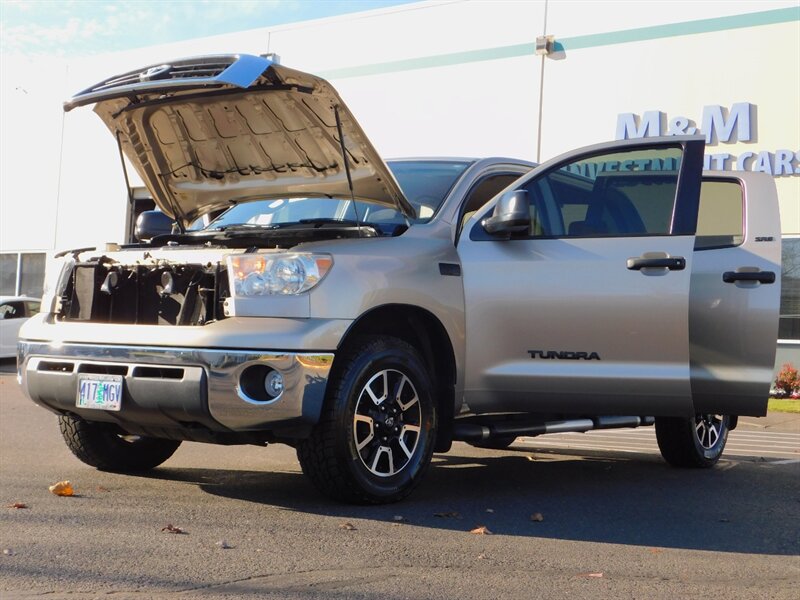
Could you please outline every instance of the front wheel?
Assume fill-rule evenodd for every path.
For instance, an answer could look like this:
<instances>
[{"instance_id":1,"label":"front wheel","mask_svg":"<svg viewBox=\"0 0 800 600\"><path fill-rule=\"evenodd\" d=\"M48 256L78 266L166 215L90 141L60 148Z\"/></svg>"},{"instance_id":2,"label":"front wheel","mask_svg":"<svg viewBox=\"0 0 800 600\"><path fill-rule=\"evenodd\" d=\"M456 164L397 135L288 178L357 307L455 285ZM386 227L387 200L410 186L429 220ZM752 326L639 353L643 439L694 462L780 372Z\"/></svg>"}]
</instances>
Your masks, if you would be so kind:
<instances>
[{"instance_id":1,"label":"front wheel","mask_svg":"<svg viewBox=\"0 0 800 600\"><path fill-rule=\"evenodd\" d=\"M112 424L86 421L75 416L59 416L59 424L62 435L68 447L79 460L100 470L116 472L131 472L149 470L161 464L174 454L181 442L176 440L162 439L128 435Z\"/></svg>"},{"instance_id":2,"label":"front wheel","mask_svg":"<svg viewBox=\"0 0 800 600\"><path fill-rule=\"evenodd\" d=\"M303 471L323 493L337 500L361 503L390 503L406 497L420 481L430 462L435 443L437 418L430 377L419 354L411 345L397 338L370 336L357 339L341 357L329 384L322 416L309 437L298 444L297 453Z\"/></svg>"},{"instance_id":3,"label":"front wheel","mask_svg":"<svg viewBox=\"0 0 800 600\"><path fill-rule=\"evenodd\" d=\"M689 419L675 418L656 418L656 435L659 448L664 459L672 466L694 468L708 468L717 463L722 454L726 444L730 423L730 415L702 414Z\"/></svg>"}]
</instances>

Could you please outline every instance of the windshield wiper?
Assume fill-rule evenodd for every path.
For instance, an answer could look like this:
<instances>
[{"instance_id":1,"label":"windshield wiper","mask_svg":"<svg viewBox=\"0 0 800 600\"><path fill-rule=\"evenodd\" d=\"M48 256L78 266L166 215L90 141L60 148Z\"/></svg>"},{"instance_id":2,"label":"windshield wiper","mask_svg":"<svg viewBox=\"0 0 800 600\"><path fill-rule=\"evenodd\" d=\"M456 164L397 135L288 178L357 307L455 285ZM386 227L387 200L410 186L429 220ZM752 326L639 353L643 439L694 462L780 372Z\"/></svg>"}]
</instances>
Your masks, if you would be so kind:
<instances>
[{"instance_id":1,"label":"windshield wiper","mask_svg":"<svg viewBox=\"0 0 800 600\"><path fill-rule=\"evenodd\" d=\"M265 224L243 223L238 224L224 225L215 228L202 230L200 231L215 232L230 232L234 233L240 231L266 230L276 229L281 226L277 224Z\"/></svg>"},{"instance_id":2,"label":"windshield wiper","mask_svg":"<svg viewBox=\"0 0 800 600\"><path fill-rule=\"evenodd\" d=\"M311 224L321 226L327 224L335 224L347 226L359 226L365 224L365 223L355 220L329 218L308 218L304 219L300 219L297 223L302 224Z\"/></svg>"}]
</instances>

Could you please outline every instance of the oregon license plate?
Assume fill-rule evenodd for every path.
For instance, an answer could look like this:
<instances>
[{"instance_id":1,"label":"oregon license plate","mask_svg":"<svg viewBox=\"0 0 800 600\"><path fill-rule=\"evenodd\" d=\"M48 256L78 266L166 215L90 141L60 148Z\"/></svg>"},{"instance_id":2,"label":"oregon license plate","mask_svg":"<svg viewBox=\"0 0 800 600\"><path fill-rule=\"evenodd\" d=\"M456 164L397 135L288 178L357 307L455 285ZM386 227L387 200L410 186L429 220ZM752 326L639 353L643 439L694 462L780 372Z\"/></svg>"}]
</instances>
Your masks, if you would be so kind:
<instances>
[{"instance_id":1,"label":"oregon license plate","mask_svg":"<svg viewBox=\"0 0 800 600\"><path fill-rule=\"evenodd\" d=\"M123 375L106 375L92 374L90 375L79 375L78 382L78 390L76 402L76 406L80 408L96 409L114 411L119 411L121 407Z\"/></svg>"}]
</instances>

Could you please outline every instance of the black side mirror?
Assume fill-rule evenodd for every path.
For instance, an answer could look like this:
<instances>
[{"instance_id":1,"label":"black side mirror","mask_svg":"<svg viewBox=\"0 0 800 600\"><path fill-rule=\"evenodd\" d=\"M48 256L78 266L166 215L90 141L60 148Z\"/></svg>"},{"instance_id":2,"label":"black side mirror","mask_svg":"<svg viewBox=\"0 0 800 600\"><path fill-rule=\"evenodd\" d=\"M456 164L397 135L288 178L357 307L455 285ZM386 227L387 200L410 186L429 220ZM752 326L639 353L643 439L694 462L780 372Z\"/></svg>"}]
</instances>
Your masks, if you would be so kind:
<instances>
[{"instance_id":1,"label":"black side mirror","mask_svg":"<svg viewBox=\"0 0 800 600\"><path fill-rule=\"evenodd\" d=\"M512 190L501 195L494 208L493 216L483 219L481 223L486 232L493 235L502 234L508 235L515 232L527 231L530 227L530 211L527 190Z\"/></svg>"},{"instance_id":2,"label":"black side mirror","mask_svg":"<svg viewBox=\"0 0 800 600\"><path fill-rule=\"evenodd\" d=\"M135 224L135 238L139 241L146 242L159 235L169 234L173 232L173 219L159 210L143 211L138 217Z\"/></svg>"}]
</instances>

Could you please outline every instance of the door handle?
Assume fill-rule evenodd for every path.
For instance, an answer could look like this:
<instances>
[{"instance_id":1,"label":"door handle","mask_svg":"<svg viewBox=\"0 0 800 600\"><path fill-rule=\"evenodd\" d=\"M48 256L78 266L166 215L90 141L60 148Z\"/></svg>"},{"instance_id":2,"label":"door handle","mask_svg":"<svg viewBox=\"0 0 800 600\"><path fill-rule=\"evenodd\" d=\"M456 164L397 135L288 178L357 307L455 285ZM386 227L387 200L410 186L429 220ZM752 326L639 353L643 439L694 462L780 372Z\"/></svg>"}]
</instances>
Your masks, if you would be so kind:
<instances>
[{"instance_id":1,"label":"door handle","mask_svg":"<svg viewBox=\"0 0 800 600\"><path fill-rule=\"evenodd\" d=\"M723 282L728 283L734 283L740 281L746 282L755 281L764 284L773 284L776 280L776 273L769 271L747 272L743 272L725 271L722 276Z\"/></svg>"},{"instance_id":2,"label":"door handle","mask_svg":"<svg viewBox=\"0 0 800 600\"><path fill-rule=\"evenodd\" d=\"M665 268L671 270L684 270L686 266L686 261L684 257L640 258L629 258L627 261L627 269L639 271L644 268Z\"/></svg>"}]
</instances>

